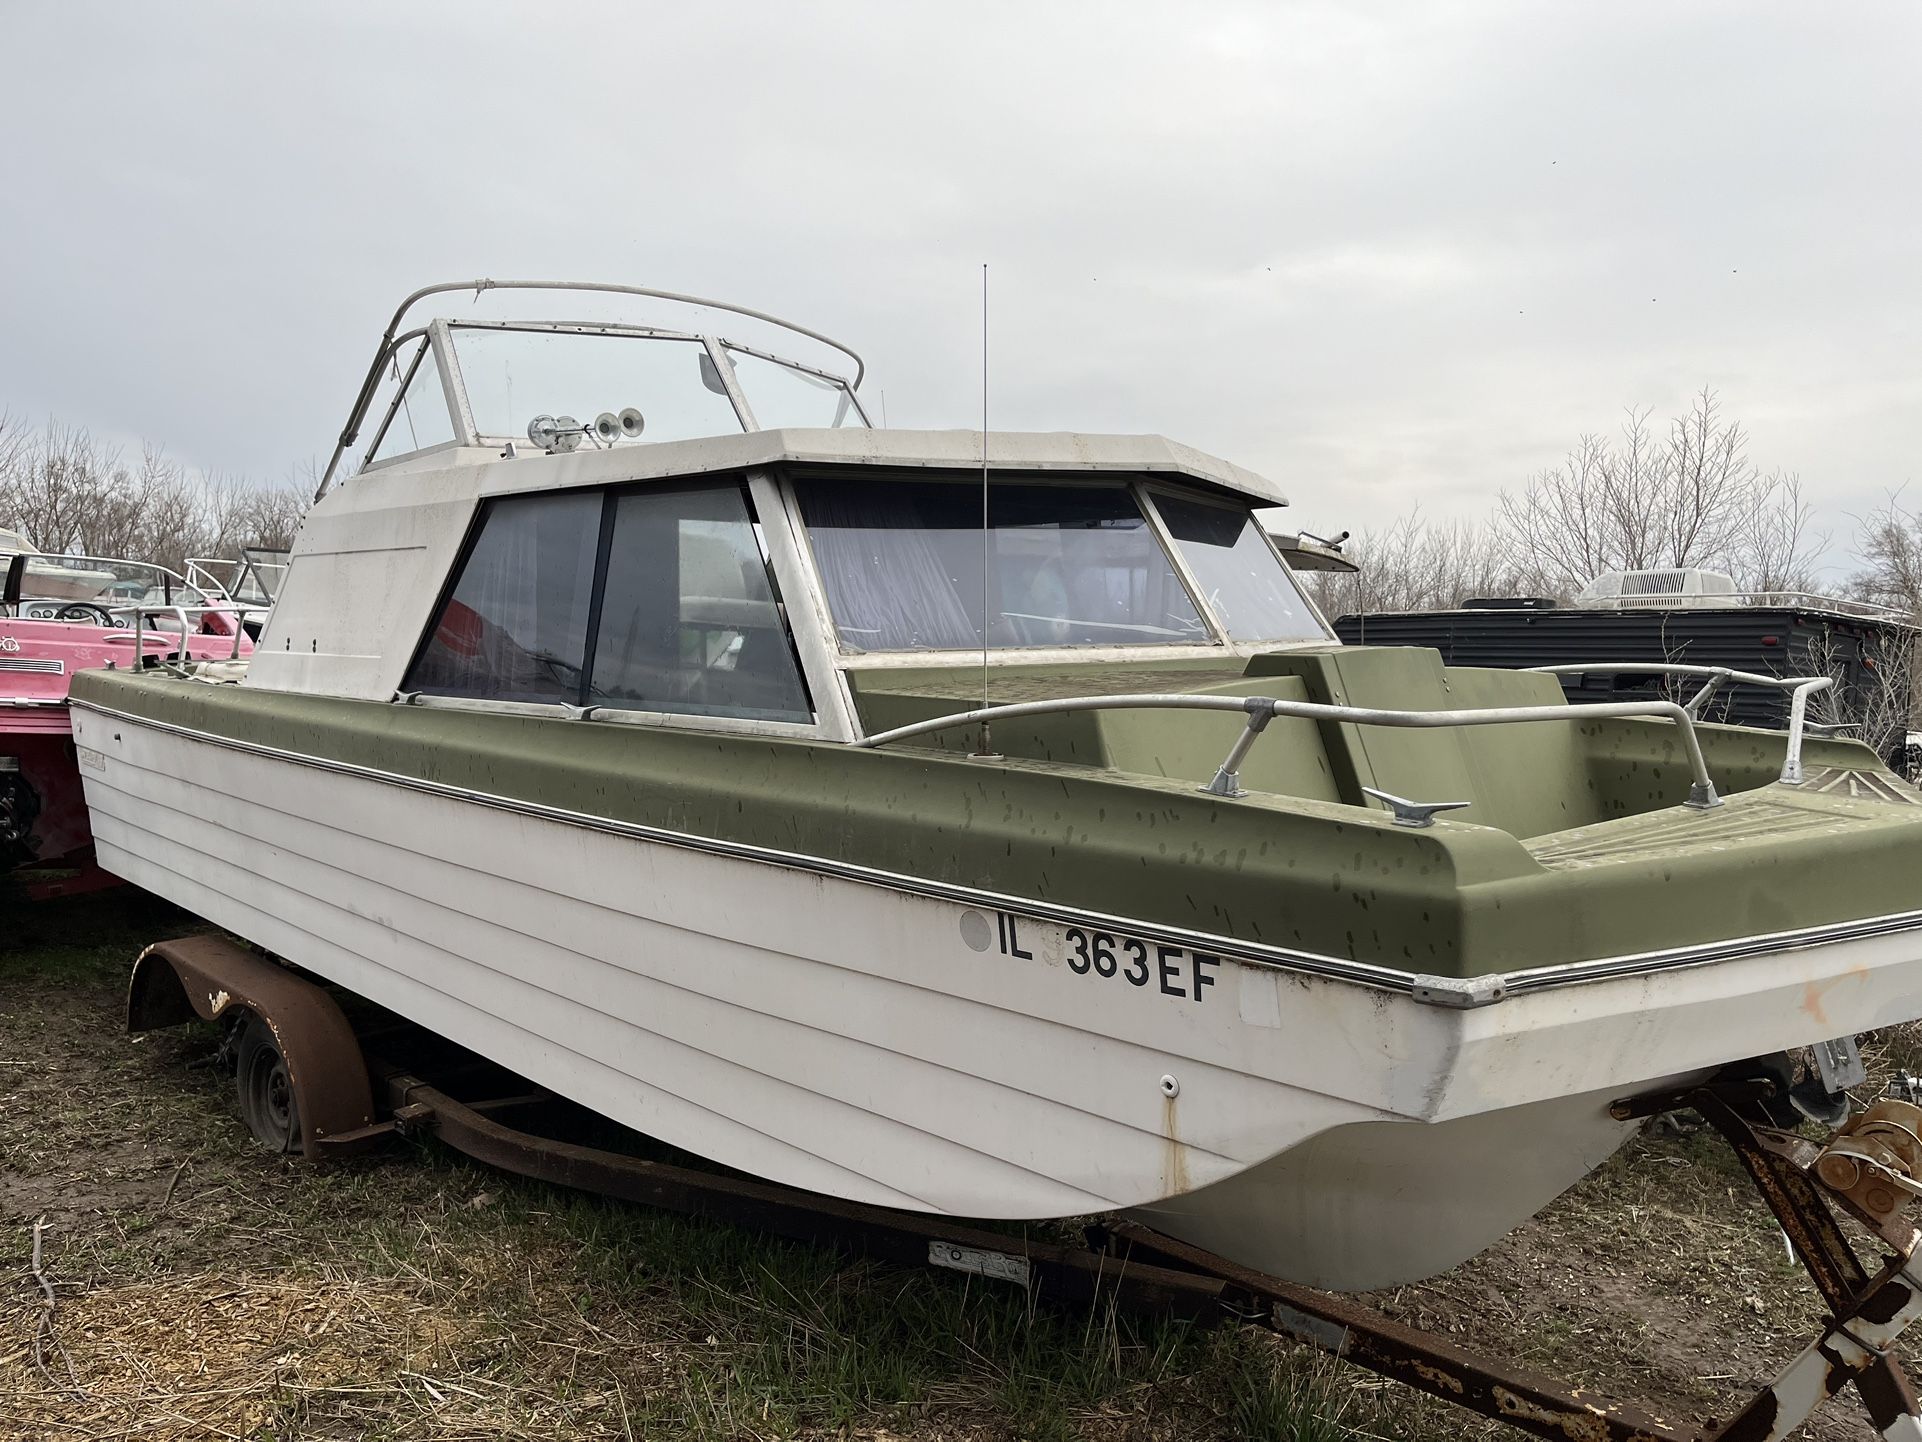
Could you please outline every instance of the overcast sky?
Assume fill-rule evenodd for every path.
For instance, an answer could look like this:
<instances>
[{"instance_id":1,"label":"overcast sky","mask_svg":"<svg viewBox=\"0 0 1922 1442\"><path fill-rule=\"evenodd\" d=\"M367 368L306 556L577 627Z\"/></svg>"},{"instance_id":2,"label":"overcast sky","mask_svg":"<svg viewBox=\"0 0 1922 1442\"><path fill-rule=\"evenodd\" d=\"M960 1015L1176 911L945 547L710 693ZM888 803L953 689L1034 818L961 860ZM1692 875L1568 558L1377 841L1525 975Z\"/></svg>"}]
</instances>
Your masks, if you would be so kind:
<instances>
[{"instance_id":1,"label":"overcast sky","mask_svg":"<svg viewBox=\"0 0 1922 1442\"><path fill-rule=\"evenodd\" d=\"M865 396L897 425L974 425L979 413L979 264L991 264L995 428L1159 431L1270 475L1310 529L1368 528L1410 510L1467 516L1633 404L1673 409L1706 383L1751 430L1756 460L1800 472L1846 554L1847 517L1921 475L1922 6L1885 4L934 5L201 4L1 0L0 409L156 440L193 465L272 478L327 452L387 313L416 284L475 275L599 278L720 296L787 315L849 341L870 361Z\"/></svg>"}]
</instances>

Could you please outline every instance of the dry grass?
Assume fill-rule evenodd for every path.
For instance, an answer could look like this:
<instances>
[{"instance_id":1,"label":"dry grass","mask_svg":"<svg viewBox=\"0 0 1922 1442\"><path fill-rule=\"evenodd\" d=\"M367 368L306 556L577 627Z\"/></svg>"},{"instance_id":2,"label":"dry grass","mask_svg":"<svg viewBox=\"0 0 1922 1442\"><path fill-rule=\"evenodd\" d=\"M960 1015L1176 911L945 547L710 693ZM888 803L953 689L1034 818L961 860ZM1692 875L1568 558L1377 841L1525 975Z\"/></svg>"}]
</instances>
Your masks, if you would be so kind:
<instances>
[{"instance_id":1,"label":"dry grass","mask_svg":"<svg viewBox=\"0 0 1922 1442\"><path fill-rule=\"evenodd\" d=\"M244 1134L204 1032L128 1038L117 1028L125 966L139 943L188 923L161 907L123 896L39 908L0 959L0 1438L287 1439L579 1442L649 1437L1134 1438L1172 1442L1240 1436L1289 1442L1497 1435L1494 1428L1258 1334L1115 1316L1031 1311L1020 1294L968 1279L877 1265L504 1177L433 1146L404 1145L323 1169L261 1153ZM1697 1417L1768 1374L1812 1328L1818 1308L1719 1142L1694 1134L1651 1134L1498 1247L1442 1278L1374 1300L1398 1315L1612 1393L1644 1393ZM29 1275L32 1226L43 1216L56 1325L80 1387L35 1362L32 1340L45 1300ZM1909 1029L1879 1050L1878 1068L1915 1064L1922 1035ZM1834 1407L1815 1437L1866 1437L1866 1423Z\"/></svg>"}]
</instances>

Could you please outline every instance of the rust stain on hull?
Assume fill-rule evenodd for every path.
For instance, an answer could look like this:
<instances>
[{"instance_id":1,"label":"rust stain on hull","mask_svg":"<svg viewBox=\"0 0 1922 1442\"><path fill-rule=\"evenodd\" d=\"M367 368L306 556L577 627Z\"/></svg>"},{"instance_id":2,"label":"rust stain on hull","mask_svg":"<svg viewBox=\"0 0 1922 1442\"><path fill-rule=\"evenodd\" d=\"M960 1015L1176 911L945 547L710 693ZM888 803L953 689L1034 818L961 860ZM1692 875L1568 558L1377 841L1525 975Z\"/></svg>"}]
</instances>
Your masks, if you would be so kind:
<instances>
[{"instance_id":1,"label":"rust stain on hull","mask_svg":"<svg viewBox=\"0 0 1922 1442\"><path fill-rule=\"evenodd\" d=\"M1165 1141L1164 1180L1169 1195L1181 1194L1191 1190L1185 1144L1180 1140L1178 1117L1178 1097L1164 1097L1162 1129Z\"/></svg>"}]
</instances>

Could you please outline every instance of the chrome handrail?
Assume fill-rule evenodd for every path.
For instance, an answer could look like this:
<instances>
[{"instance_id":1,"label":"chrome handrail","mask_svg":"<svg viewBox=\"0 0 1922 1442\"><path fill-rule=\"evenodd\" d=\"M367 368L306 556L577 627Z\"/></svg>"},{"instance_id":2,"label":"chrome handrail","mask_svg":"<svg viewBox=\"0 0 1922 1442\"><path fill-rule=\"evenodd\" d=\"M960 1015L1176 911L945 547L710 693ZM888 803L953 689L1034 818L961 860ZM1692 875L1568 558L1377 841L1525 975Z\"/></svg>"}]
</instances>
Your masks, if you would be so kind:
<instances>
[{"instance_id":1,"label":"chrome handrail","mask_svg":"<svg viewBox=\"0 0 1922 1442\"><path fill-rule=\"evenodd\" d=\"M1286 700L1269 697L1239 697L1169 693L1142 693L1111 696L1087 696L982 708L897 727L849 743L855 749L871 749L903 739L968 725L982 726L982 754L989 751L988 736L992 721L1027 716L1111 709L1184 709L1244 712L1249 721L1203 792L1225 797L1243 796L1238 771L1261 732L1277 716L1378 726L1432 729L1483 725L1623 717L1662 717L1676 722L1689 760L1692 779L1690 795L1683 805L1703 811L1722 804L1709 776L1691 716L1678 703L1656 701L1504 707L1427 711L1402 711Z\"/></svg>"},{"instance_id":2,"label":"chrome handrail","mask_svg":"<svg viewBox=\"0 0 1922 1442\"><path fill-rule=\"evenodd\" d=\"M234 628L229 659L239 659L241 642L245 634L244 620L250 612L272 610L268 607L251 606L241 603L227 602L195 606L146 603L99 607L110 615L133 614L134 625L131 643L134 647L136 670L145 660L144 641L145 619L149 613L167 613L179 618L181 642L175 649L177 658L186 656L186 638L190 632L191 618L204 618L207 614L220 613L234 615ZM109 641L121 639L109 636Z\"/></svg>"},{"instance_id":3,"label":"chrome handrail","mask_svg":"<svg viewBox=\"0 0 1922 1442\"><path fill-rule=\"evenodd\" d=\"M1805 779L1800 755L1807 726L1806 713L1809 696L1834 685L1833 677L1777 677L1720 667L1678 663L1609 662L1605 663L1572 663L1522 668L1536 674L1607 674L1642 673L1709 677L1708 682L1682 707L1693 717L1700 718L1702 708L1727 680L1791 692L1790 715L1784 764L1778 779L1781 784L1798 785Z\"/></svg>"}]
</instances>

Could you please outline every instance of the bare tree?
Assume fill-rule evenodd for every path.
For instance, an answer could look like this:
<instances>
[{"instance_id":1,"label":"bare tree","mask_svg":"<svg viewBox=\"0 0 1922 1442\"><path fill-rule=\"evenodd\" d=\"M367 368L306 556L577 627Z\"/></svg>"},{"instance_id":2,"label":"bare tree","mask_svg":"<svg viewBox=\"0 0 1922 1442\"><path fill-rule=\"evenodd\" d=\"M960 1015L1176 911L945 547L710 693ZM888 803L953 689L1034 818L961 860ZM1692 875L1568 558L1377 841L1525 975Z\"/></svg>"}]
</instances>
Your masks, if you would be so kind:
<instances>
[{"instance_id":1,"label":"bare tree","mask_svg":"<svg viewBox=\"0 0 1922 1442\"><path fill-rule=\"evenodd\" d=\"M1856 544L1856 558L1860 565L1848 588L1861 599L1892 608L1922 627L1922 517L1904 504L1900 491L1889 494L1883 505L1863 520ZM1913 693L1914 678L1922 672L1916 633L1911 632L1902 646L1886 645L1876 659L1874 703L1855 708L1863 714L1846 718L1862 723L1861 735L1886 756L1916 727L1918 699Z\"/></svg>"},{"instance_id":2,"label":"bare tree","mask_svg":"<svg viewBox=\"0 0 1922 1442\"><path fill-rule=\"evenodd\" d=\"M1760 479L1760 491L1739 530L1735 550L1735 578L1750 590L1761 592L1812 592L1817 590L1816 561L1829 547L1830 533L1810 530L1813 509L1803 496L1799 474L1777 470Z\"/></svg>"},{"instance_id":3,"label":"bare tree","mask_svg":"<svg viewBox=\"0 0 1922 1442\"><path fill-rule=\"evenodd\" d=\"M29 442L28 432L7 411L0 411L0 477L10 475Z\"/></svg>"},{"instance_id":4,"label":"bare tree","mask_svg":"<svg viewBox=\"0 0 1922 1442\"><path fill-rule=\"evenodd\" d=\"M0 521L22 531L44 551L152 561L180 570L191 555L232 555L240 545L286 546L306 509L310 491L292 477L278 486L260 487L238 478L188 471L153 445L143 444L137 459L129 459L120 448L98 442L86 428L51 422L39 433L25 433L0 416Z\"/></svg>"},{"instance_id":5,"label":"bare tree","mask_svg":"<svg viewBox=\"0 0 1922 1442\"><path fill-rule=\"evenodd\" d=\"M1539 472L1517 491L1500 494L1491 523L1520 569L1542 575L1556 589L1572 589L1608 570L1703 567L1730 572L1746 590L1783 590L1806 584L1814 557L1827 540L1809 533L1810 510L1801 497L1799 477L1778 471L1763 474L1748 456L1746 430L1722 416L1717 393L1706 387L1693 398L1690 409L1657 434L1648 409L1630 409L1617 437L1583 436L1561 465Z\"/></svg>"},{"instance_id":6,"label":"bare tree","mask_svg":"<svg viewBox=\"0 0 1922 1442\"><path fill-rule=\"evenodd\" d=\"M1344 554L1361 568L1354 574L1307 572L1311 593L1325 614L1453 608L1471 597L1544 593L1541 574L1517 565L1493 528L1467 521L1431 522L1416 510L1381 531L1364 531L1344 544Z\"/></svg>"},{"instance_id":7,"label":"bare tree","mask_svg":"<svg viewBox=\"0 0 1922 1442\"><path fill-rule=\"evenodd\" d=\"M1863 564L1849 584L1854 593L1864 599L1897 609L1922 622L1922 516L1904 505L1900 492L1890 493L1883 505L1864 519L1856 546L1857 559Z\"/></svg>"},{"instance_id":8,"label":"bare tree","mask_svg":"<svg viewBox=\"0 0 1922 1442\"><path fill-rule=\"evenodd\" d=\"M1906 739L1914 724L1917 633L1887 627L1862 638L1859 659L1831 628L1811 640L1808 654L1812 672L1832 676L1834 685L1810 698L1810 720L1840 727L1906 772Z\"/></svg>"},{"instance_id":9,"label":"bare tree","mask_svg":"<svg viewBox=\"0 0 1922 1442\"><path fill-rule=\"evenodd\" d=\"M300 523L311 504L312 487L291 476L278 484L257 485L238 478L209 476L206 483L209 528L222 540L211 549L214 554L229 554L242 545L278 549L289 548Z\"/></svg>"}]
</instances>

